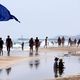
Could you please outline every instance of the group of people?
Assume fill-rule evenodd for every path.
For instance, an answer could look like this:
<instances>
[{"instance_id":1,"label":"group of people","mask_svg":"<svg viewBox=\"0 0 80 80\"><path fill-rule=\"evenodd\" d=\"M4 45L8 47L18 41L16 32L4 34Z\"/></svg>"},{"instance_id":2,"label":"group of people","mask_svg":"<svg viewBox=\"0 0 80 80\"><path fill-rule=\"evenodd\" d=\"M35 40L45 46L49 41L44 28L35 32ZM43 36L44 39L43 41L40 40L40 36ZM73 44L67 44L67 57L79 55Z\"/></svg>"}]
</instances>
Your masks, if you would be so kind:
<instances>
[{"instance_id":1,"label":"group of people","mask_svg":"<svg viewBox=\"0 0 80 80\"><path fill-rule=\"evenodd\" d=\"M32 38L30 38L29 43L30 51L30 55L34 54L33 53L33 46L35 46L35 51L37 56L38 54L38 49L40 45L40 42L37 36L35 40ZM10 56L10 48L13 47L13 43L12 40L9 35L8 35L6 39L6 45L7 51L7 55ZM0 38L0 55L3 55L3 50L4 40L3 42L2 38ZM22 42L21 47L22 45L22 50L24 50L24 42Z\"/></svg>"},{"instance_id":2,"label":"group of people","mask_svg":"<svg viewBox=\"0 0 80 80\"><path fill-rule=\"evenodd\" d=\"M76 38L72 41L71 37L70 39L69 37L68 44L69 45L71 46L74 45L78 47L80 44L80 38L78 41Z\"/></svg>"},{"instance_id":3,"label":"group of people","mask_svg":"<svg viewBox=\"0 0 80 80\"><path fill-rule=\"evenodd\" d=\"M69 37L68 42L68 46L76 45L75 46L77 45L78 47L80 44L80 38L78 41L76 38L73 40L72 41L71 37ZM59 36L57 40L58 46L64 46L65 40L64 35L62 38L60 37Z\"/></svg>"},{"instance_id":4,"label":"group of people","mask_svg":"<svg viewBox=\"0 0 80 80\"><path fill-rule=\"evenodd\" d=\"M58 46L62 46L60 45L64 46L65 39L64 36L62 38L58 37L57 42L58 42Z\"/></svg>"},{"instance_id":5,"label":"group of people","mask_svg":"<svg viewBox=\"0 0 80 80\"><path fill-rule=\"evenodd\" d=\"M10 56L10 49L13 45L12 40L9 35L8 35L6 39L6 45L7 51L7 55ZM4 40L3 42L2 38L0 38L0 55L3 55L3 48Z\"/></svg>"},{"instance_id":6,"label":"group of people","mask_svg":"<svg viewBox=\"0 0 80 80\"><path fill-rule=\"evenodd\" d=\"M38 50L40 45L40 41L37 36L36 39L33 39L32 36L29 40L30 54L31 55L33 55L33 49L34 45L35 47L36 56L38 54ZM6 39L6 43L7 53L8 57L10 54L10 48L13 47L13 43L12 40L9 35L8 35ZM74 43L76 46L76 43L78 47L80 44L80 39L77 41L75 38L73 42L70 37L68 40L68 45L72 46ZM64 46L65 40L64 35L61 39L61 37L58 37L57 41L59 46L62 46L60 45ZM0 38L0 55L3 55L3 48L4 40L3 42L2 38ZM48 42L48 37L45 38L45 43L44 47L47 48ZM22 45L22 50L24 50L24 42L22 42L21 47Z\"/></svg>"},{"instance_id":7,"label":"group of people","mask_svg":"<svg viewBox=\"0 0 80 80\"><path fill-rule=\"evenodd\" d=\"M31 37L29 41L30 53L31 56L33 53L33 46L35 46L36 55L38 55L38 49L40 45L40 42L37 36L36 39L34 39Z\"/></svg>"},{"instance_id":8,"label":"group of people","mask_svg":"<svg viewBox=\"0 0 80 80\"><path fill-rule=\"evenodd\" d=\"M63 60L56 57L55 57L54 61L55 59L54 65L54 69L55 77L58 77L58 75L61 76L64 70L64 64Z\"/></svg>"}]
</instances>

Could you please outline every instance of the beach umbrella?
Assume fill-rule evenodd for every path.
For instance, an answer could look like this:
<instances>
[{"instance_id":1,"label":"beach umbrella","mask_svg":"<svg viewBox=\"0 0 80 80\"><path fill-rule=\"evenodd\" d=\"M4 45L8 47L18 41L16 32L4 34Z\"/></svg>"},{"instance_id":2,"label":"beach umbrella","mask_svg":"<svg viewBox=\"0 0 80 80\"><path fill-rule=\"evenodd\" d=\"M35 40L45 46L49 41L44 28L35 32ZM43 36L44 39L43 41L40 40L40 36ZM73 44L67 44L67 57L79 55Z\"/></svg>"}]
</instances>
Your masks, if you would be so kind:
<instances>
[{"instance_id":1,"label":"beach umbrella","mask_svg":"<svg viewBox=\"0 0 80 80\"><path fill-rule=\"evenodd\" d=\"M9 10L4 6L1 4L0 5L0 21L7 21L11 19L14 19L20 23L20 22L15 16L11 14Z\"/></svg>"}]
</instances>

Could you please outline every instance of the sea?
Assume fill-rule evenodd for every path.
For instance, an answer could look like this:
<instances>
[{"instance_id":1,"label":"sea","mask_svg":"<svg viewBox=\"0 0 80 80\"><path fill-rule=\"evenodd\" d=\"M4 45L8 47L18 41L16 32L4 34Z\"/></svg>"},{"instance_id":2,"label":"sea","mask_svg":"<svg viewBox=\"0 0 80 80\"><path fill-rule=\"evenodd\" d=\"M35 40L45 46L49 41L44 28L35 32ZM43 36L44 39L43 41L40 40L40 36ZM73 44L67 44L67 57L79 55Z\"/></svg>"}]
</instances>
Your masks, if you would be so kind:
<instances>
[{"instance_id":1,"label":"sea","mask_svg":"<svg viewBox=\"0 0 80 80\"><path fill-rule=\"evenodd\" d=\"M24 43L24 49L27 48L25 49L29 49L29 39L25 38L20 38L16 39L12 39L13 43L13 48L15 49L18 48L16 49L23 47L21 45L23 41ZM47 40L47 47L58 47L57 39L51 39L53 38ZM43 39L39 39L40 43L40 47L43 48L44 48L45 44L45 40ZM4 46L3 44L4 51L6 48L6 42L5 44L6 41L4 39ZM65 40L65 41L64 45L67 46L68 44L68 40Z\"/></svg>"}]
</instances>

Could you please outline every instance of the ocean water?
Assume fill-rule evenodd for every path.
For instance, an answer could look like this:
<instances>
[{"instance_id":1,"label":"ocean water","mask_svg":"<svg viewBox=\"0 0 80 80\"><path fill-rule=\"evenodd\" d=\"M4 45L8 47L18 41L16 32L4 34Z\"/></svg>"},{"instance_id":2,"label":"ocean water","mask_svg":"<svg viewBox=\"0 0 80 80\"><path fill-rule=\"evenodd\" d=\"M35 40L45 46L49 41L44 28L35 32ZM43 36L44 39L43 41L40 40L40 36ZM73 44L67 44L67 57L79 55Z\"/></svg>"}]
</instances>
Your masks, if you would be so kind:
<instances>
[{"instance_id":1,"label":"ocean water","mask_svg":"<svg viewBox=\"0 0 80 80\"><path fill-rule=\"evenodd\" d=\"M17 40L19 39L14 39L13 42L13 48L21 48L22 41L23 43L24 41L24 48L29 49L29 39L23 39ZM54 40L50 39L48 41L48 47L54 46L53 45ZM44 47L45 43L44 39L40 39L40 45L41 43L40 47ZM6 43L5 45L4 43L4 48L6 48ZM5 41L3 42L5 43Z\"/></svg>"},{"instance_id":2,"label":"ocean water","mask_svg":"<svg viewBox=\"0 0 80 80\"><path fill-rule=\"evenodd\" d=\"M23 41L24 43L24 48L29 49L29 39L14 39L13 42L13 48L21 48L21 45ZM47 43L47 47L58 47L57 39L48 39ZM39 39L40 41L40 47L44 47L45 46L45 42L44 39ZM66 40L64 44L66 47L68 45L68 41ZM4 43L4 48L6 48L6 43L5 45ZM5 43L5 41L3 42Z\"/></svg>"}]
</instances>

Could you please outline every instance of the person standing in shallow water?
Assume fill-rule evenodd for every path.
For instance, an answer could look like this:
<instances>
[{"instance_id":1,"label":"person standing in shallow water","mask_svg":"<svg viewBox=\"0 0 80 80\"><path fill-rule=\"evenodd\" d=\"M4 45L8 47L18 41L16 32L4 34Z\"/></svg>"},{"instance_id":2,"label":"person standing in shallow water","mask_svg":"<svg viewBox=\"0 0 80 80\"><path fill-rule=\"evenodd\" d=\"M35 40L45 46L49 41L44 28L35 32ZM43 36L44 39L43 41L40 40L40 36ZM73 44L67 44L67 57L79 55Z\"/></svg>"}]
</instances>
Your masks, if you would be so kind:
<instances>
[{"instance_id":1,"label":"person standing in shallow water","mask_svg":"<svg viewBox=\"0 0 80 80\"><path fill-rule=\"evenodd\" d=\"M35 45L36 55L38 55L38 49L40 45L40 42L37 36L35 40Z\"/></svg>"},{"instance_id":2,"label":"person standing in shallow water","mask_svg":"<svg viewBox=\"0 0 80 80\"><path fill-rule=\"evenodd\" d=\"M45 46L43 47L47 48L48 41L47 43L48 36L47 38L46 36L45 41Z\"/></svg>"},{"instance_id":3,"label":"person standing in shallow water","mask_svg":"<svg viewBox=\"0 0 80 80\"><path fill-rule=\"evenodd\" d=\"M70 37L68 40L68 46L72 46L72 41Z\"/></svg>"},{"instance_id":4,"label":"person standing in shallow water","mask_svg":"<svg viewBox=\"0 0 80 80\"><path fill-rule=\"evenodd\" d=\"M64 68L64 63L62 59L59 59L59 75L61 76L63 74Z\"/></svg>"},{"instance_id":5,"label":"person standing in shallow water","mask_svg":"<svg viewBox=\"0 0 80 80\"><path fill-rule=\"evenodd\" d=\"M55 59L54 66L54 76L57 77L62 75L64 71L64 64L63 60L56 57L55 57L54 61ZM59 60L59 61L58 62L58 60Z\"/></svg>"},{"instance_id":6,"label":"person standing in shallow water","mask_svg":"<svg viewBox=\"0 0 80 80\"><path fill-rule=\"evenodd\" d=\"M4 40L3 42L2 38L0 38L0 56L2 52L2 56L3 54L3 48Z\"/></svg>"},{"instance_id":7,"label":"person standing in shallow water","mask_svg":"<svg viewBox=\"0 0 80 80\"><path fill-rule=\"evenodd\" d=\"M77 48L80 44L80 38L77 43Z\"/></svg>"},{"instance_id":8,"label":"person standing in shallow water","mask_svg":"<svg viewBox=\"0 0 80 80\"><path fill-rule=\"evenodd\" d=\"M61 40L62 46L64 46L65 40L64 35Z\"/></svg>"},{"instance_id":9,"label":"person standing in shallow water","mask_svg":"<svg viewBox=\"0 0 80 80\"><path fill-rule=\"evenodd\" d=\"M58 37L57 42L58 42L58 46L61 46L61 39L62 38Z\"/></svg>"},{"instance_id":10,"label":"person standing in shallow water","mask_svg":"<svg viewBox=\"0 0 80 80\"><path fill-rule=\"evenodd\" d=\"M7 51L7 55L10 56L10 49L12 46L12 41L9 35L8 35L6 39L6 43Z\"/></svg>"},{"instance_id":11,"label":"person standing in shallow water","mask_svg":"<svg viewBox=\"0 0 80 80\"><path fill-rule=\"evenodd\" d=\"M33 37L32 39L31 37L29 41L30 53L33 53L33 49L34 43Z\"/></svg>"},{"instance_id":12,"label":"person standing in shallow water","mask_svg":"<svg viewBox=\"0 0 80 80\"><path fill-rule=\"evenodd\" d=\"M54 73L55 75L53 76L58 77L58 58L56 56L55 58L54 61L55 59L54 66Z\"/></svg>"},{"instance_id":13,"label":"person standing in shallow water","mask_svg":"<svg viewBox=\"0 0 80 80\"><path fill-rule=\"evenodd\" d=\"M24 50L24 42L21 43L22 51Z\"/></svg>"}]
</instances>

